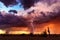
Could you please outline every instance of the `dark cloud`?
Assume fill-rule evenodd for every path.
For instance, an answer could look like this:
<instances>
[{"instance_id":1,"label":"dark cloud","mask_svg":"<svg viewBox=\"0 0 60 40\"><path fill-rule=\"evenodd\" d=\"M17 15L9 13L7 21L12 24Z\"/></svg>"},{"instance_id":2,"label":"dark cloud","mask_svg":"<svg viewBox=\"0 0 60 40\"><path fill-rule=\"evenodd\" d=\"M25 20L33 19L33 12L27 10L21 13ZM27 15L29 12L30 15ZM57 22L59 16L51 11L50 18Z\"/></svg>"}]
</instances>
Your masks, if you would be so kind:
<instances>
[{"instance_id":1,"label":"dark cloud","mask_svg":"<svg viewBox=\"0 0 60 40\"><path fill-rule=\"evenodd\" d=\"M7 14L4 16L0 14L1 18L0 16L0 28L5 28L14 27L22 27L23 25L23 27L27 26L27 21L26 23L27 20L22 17L19 17L11 14ZM2 27L2 26L3 26L4 27Z\"/></svg>"},{"instance_id":2,"label":"dark cloud","mask_svg":"<svg viewBox=\"0 0 60 40\"><path fill-rule=\"evenodd\" d=\"M60 10L58 13L54 12L47 12L48 14L47 16L46 13L43 12L39 13L43 16L36 17L34 21L35 24L39 24L46 23L59 17L60 17L59 14L60 16Z\"/></svg>"},{"instance_id":3,"label":"dark cloud","mask_svg":"<svg viewBox=\"0 0 60 40\"><path fill-rule=\"evenodd\" d=\"M18 4L17 3L17 1L15 0L0 0L2 2L7 6L12 5Z\"/></svg>"},{"instance_id":4,"label":"dark cloud","mask_svg":"<svg viewBox=\"0 0 60 40\"><path fill-rule=\"evenodd\" d=\"M0 28L3 29L13 27L28 27L29 23L27 19L22 16L17 16L13 14L7 14L3 16L0 12ZM49 22L49 21L54 19L60 15L60 13L59 11L56 15L55 12L46 12L49 13L49 15L45 15L45 13L42 14L42 11L41 14L43 16L36 17L34 21L33 19L35 25L36 24L40 24L44 23ZM50 13L51 13L52 14L50 14ZM53 15L53 13L54 13L54 14Z\"/></svg>"},{"instance_id":5,"label":"dark cloud","mask_svg":"<svg viewBox=\"0 0 60 40\"><path fill-rule=\"evenodd\" d=\"M16 10L10 10L8 12L18 13L17 12Z\"/></svg>"},{"instance_id":6,"label":"dark cloud","mask_svg":"<svg viewBox=\"0 0 60 40\"><path fill-rule=\"evenodd\" d=\"M27 9L34 5L34 1L36 0L21 0L21 4L23 5L24 9Z\"/></svg>"}]
</instances>

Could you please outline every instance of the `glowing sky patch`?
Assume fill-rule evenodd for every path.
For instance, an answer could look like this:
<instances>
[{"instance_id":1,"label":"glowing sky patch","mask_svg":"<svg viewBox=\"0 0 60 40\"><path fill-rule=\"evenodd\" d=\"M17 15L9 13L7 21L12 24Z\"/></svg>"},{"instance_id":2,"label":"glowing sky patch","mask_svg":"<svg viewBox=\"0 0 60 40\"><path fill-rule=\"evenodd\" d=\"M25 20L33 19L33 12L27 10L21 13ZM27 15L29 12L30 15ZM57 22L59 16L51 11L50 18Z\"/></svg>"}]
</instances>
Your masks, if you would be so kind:
<instances>
[{"instance_id":1,"label":"glowing sky patch","mask_svg":"<svg viewBox=\"0 0 60 40\"><path fill-rule=\"evenodd\" d=\"M3 10L7 12L9 10L18 10L16 11L21 10L23 10L23 7L19 5L21 4L19 4L15 5L11 7L6 7L1 1L0 4L0 10Z\"/></svg>"}]
</instances>

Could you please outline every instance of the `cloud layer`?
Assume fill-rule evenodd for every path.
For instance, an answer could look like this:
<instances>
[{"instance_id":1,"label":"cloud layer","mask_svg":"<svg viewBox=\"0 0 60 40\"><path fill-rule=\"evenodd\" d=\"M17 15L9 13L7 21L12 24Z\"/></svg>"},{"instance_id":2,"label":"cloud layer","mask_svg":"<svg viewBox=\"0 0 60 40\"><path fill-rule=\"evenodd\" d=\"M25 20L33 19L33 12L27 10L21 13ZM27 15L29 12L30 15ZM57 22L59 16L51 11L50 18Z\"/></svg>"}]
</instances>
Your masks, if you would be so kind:
<instances>
[{"instance_id":1,"label":"cloud layer","mask_svg":"<svg viewBox=\"0 0 60 40\"><path fill-rule=\"evenodd\" d=\"M58 1L54 0L53 1L53 3L51 0L47 1L49 0L42 0L44 1L40 0L38 0L36 3L35 1L31 2L32 1L30 0L30 3L29 4L32 3L30 4L32 5L25 4L23 1L22 6L23 4L24 8L28 8L27 9L23 11L16 14L5 13L4 15L4 13L0 13L0 28L4 28L13 27L22 27L23 26L24 27L29 25L29 21L31 21L31 19L34 23L35 24L39 24L44 23L53 19L54 18L56 18L59 14L60 16L60 7L59 2L60 4L59 0ZM12 1L12 0L8 3L5 2L7 1L1 0L5 5L8 5L12 4L13 3L14 5L15 1ZM27 0L25 2L27 1L27 4L29 1ZM38 3L38 1L39 1L39 2ZM11 3L10 4L10 2L11 2ZM33 2L34 2L34 3L33 4ZM49 4L49 2L50 2L50 3ZM5 3L6 3L7 4L5 4ZM33 7L33 5L34 5L34 6Z\"/></svg>"}]
</instances>

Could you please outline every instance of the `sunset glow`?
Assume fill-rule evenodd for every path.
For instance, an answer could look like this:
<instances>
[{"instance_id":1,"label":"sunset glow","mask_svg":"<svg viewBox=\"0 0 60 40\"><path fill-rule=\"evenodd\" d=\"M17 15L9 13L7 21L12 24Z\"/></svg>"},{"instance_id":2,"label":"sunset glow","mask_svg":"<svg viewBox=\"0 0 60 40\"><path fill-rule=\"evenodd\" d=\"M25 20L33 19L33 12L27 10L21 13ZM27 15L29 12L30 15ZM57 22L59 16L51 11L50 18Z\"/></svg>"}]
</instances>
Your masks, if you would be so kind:
<instances>
[{"instance_id":1,"label":"sunset glow","mask_svg":"<svg viewBox=\"0 0 60 40\"><path fill-rule=\"evenodd\" d=\"M13 31L9 32L9 34L29 34L29 32L25 31Z\"/></svg>"},{"instance_id":2,"label":"sunset glow","mask_svg":"<svg viewBox=\"0 0 60 40\"><path fill-rule=\"evenodd\" d=\"M6 31L0 29L0 34L5 34Z\"/></svg>"}]
</instances>

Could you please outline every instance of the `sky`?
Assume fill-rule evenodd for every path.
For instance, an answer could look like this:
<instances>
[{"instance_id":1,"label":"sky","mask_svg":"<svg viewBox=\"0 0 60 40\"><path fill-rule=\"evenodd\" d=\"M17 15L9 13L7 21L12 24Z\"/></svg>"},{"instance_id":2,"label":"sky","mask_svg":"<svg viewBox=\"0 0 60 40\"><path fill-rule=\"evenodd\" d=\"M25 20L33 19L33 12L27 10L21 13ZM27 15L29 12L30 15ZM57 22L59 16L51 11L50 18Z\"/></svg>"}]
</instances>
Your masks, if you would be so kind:
<instances>
[{"instance_id":1,"label":"sky","mask_svg":"<svg viewBox=\"0 0 60 40\"><path fill-rule=\"evenodd\" d=\"M15 5L11 7L6 7L1 1L0 4L0 10L3 11L3 10L7 12L10 10L18 10L16 11L20 10L24 10L22 6L20 6L20 4Z\"/></svg>"},{"instance_id":2,"label":"sky","mask_svg":"<svg viewBox=\"0 0 60 40\"><path fill-rule=\"evenodd\" d=\"M20 31L23 31L19 33L25 32L26 33L25 31L27 31L30 32L30 27L32 27L33 26L33 28L35 30L34 32L38 33L43 32L44 30L47 29L48 26L50 28L50 30L53 35L53 33L59 33L60 34L60 31L59 30L60 30L60 16L59 16L59 18L57 17L58 16L58 14L60 15L60 12L59 12L60 10L57 9L57 8L60 8L60 5L59 4L60 4L60 2L54 3L54 2L51 5L47 3L47 0L44 2L44 0L43 0L43 2L37 2L33 7L31 6L31 8L27 9L29 12L26 12L26 10L23 9L23 7L22 6L19 6L20 4L17 4L18 5L12 6L12 7L9 7L8 8L4 4L0 2L0 10L5 10L5 11L8 11L8 10L17 10L18 11L18 10L25 10L21 12L26 12L27 14L26 15L21 15L21 17L19 16L20 15L20 11L19 11L19 13L17 13L18 14L18 16L15 15L13 15L12 14L10 15L9 13L8 15L4 15L4 13L2 14L3 16L0 17L0 29L6 29L6 28L10 28L13 27L13 29L12 30L16 30L16 31L19 30ZM28 13L32 11L32 9L35 10L35 11L31 13L31 15L29 16ZM32 20L34 22L34 25L33 24L31 25L29 21ZM27 30L25 30L25 27L27 28ZM28 0L26 3L29 2ZM58 11L58 12L55 12L55 11ZM56 30L56 27L58 30ZM31 33L33 30L31 30ZM56 17L57 19L54 18ZM29 7L28 5L27 7ZM16 27L15 29L14 27ZM21 28L22 26L23 28ZM23 17L25 17L23 18ZM29 19L29 18L31 18ZM25 20L25 19L27 19ZM33 19L35 19L33 20ZM1 24L3 24L1 25ZM49 1L49 0L48 0ZM52 2L52 1L51 1ZM43 2L44 2L44 3ZM25 4L25 3L24 4ZM30 4L30 3L29 3ZM24 5L23 5L24 6ZM56 10L57 9L57 10ZM31 11L30 10L31 10ZM55 11L54 11L55 10ZM22 13L23 14L23 13ZM24 13L25 14L25 13ZM3 18L2 18L3 17ZM55 20L54 19L55 19ZM51 20L51 21L50 21ZM20 27L20 28L19 28ZM29 28L28 27L29 27ZM19 29L18 28L19 28ZM21 28L21 29L20 28ZM0 31L1 31L1 30Z\"/></svg>"}]
</instances>

